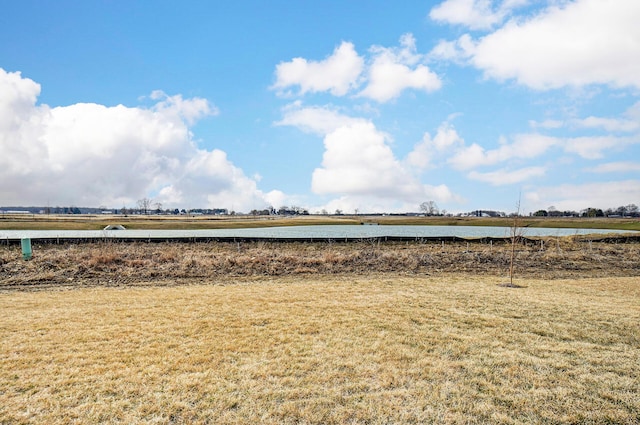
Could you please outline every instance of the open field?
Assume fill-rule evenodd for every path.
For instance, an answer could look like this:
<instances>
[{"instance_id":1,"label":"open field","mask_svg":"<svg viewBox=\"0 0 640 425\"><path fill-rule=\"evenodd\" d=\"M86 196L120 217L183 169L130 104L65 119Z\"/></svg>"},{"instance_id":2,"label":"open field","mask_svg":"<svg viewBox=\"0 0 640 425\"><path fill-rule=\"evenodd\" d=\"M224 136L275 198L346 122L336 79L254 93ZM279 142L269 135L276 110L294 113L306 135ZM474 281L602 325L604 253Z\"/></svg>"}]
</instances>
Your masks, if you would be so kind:
<instances>
[{"instance_id":1,"label":"open field","mask_svg":"<svg viewBox=\"0 0 640 425\"><path fill-rule=\"evenodd\" d=\"M623 244L574 237L544 239L517 246L515 288L507 288L510 245L505 242L438 242L266 243L136 243L34 244L34 259L22 261L19 245L0 245L0 424L135 423L285 424L560 423L640 423L640 238L627 238Z\"/></svg>"},{"instance_id":2,"label":"open field","mask_svg":"<svg viewBox=\"0 0 640 425\"><path fill-rule=\"evenodd\" d=\"M188 281L178 287L89 288L67 291L0 293L0 423L217 423L387 424L392 423L609 423L632 424L640 422L640 287L637 277L589 278L562 280L521 279L522 289L498 287L496 277L465 274L425 276L376 273L368 275L328 275L272 277L225 277Z\"/></svg>"},{"instance_id":3,"label":"open field","mask_svg":"<svg viewBox=\"0 0 640 425\"><path fill-rule=\"evenodd\" d=\"M319 216L315 215L290 217L264 216L189 216L89 215L12 215L0 215L0 230L99 230L110 224L122 224L131 229L206 229L304 225L378 223L382 225L433 225L466 226L512 226L513 218L439 217L377 216L360 215L356 216ZM640 230L640 220L636 218L577 218L523 217L519 220L521 226L556 228L596 228L622 230Z\"/></svg>"}]
</instances>

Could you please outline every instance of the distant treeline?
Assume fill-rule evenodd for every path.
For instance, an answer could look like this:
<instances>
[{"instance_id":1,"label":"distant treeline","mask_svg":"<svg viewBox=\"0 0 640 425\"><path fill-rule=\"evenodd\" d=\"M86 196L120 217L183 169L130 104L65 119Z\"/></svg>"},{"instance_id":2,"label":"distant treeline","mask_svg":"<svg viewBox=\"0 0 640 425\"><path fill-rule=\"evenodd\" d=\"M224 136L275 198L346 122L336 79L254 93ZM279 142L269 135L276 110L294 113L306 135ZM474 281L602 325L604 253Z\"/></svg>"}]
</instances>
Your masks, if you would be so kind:
<instances>
[{"instance_id":1,"label":"distant treeline","mask_svg":"<svg viewBox=\"0 0 640 425\"><path fill-rule=\"evenodd\" d=\"M95 215L99 214L134 215L245 215L225 208L165 209L161 208L159 203L155 209L147 205L137 208L130 208L124 207L117 209L111 209L104 207L78 207L74 206L64 207L57 206L53 207L32 206L28 207L14 206L0 207L0 214L90 214ZM539 210L528 215L538 217L640 217L640 208L633 203L625 206L603 209L592 207L578 211L572 210L558 210L553 207ZM271 206L261 210L254 209L247 215L260 216L287 216L310 215L308 209L296 206L275 208ZM433 207L429 209L425 208L423 203L420 213L413 212L388 214L384 213L367 213L362 215L374 216L379 215L404 216L455 216ZM501 211L487 210L474 210L467 213L454 214L457 216L496 217L512 216L516 213L507 214ZM325 210L315 213L319 215L345 215L346 213L339 209L331 214ZM358 209L354 215L359 215Z\"/></svg>"},{"instance_id":2,"label":"distant treeline","mask_svg":"<svg viewBox=\"0 0 640 425\"><path fill-rule=\"evenodd\" d=\"M573 211L559 211L552 207L547 210L539 210L532 214L533 216L546 217L626 217L640 217L640 210L638 206L634 204L630 204L625 206L620 206L616 208L609 208L604 210L592 207L584 209L579 212Z\"/></svg>"}]
</instances>

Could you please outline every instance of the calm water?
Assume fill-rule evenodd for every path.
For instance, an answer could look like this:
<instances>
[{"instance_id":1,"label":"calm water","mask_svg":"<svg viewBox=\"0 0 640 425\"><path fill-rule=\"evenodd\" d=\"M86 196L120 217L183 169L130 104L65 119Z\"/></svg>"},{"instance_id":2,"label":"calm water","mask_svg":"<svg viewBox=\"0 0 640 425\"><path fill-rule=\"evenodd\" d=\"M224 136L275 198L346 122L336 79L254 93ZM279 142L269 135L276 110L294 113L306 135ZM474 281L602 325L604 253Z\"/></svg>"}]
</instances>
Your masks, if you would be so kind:
<instances>
[{"instance_id":1,"label":"calm water","mask_svg":"<svg viewBox=\"0 0 640 425\"><path fill-rule=\"evenodd\" d=\"M160 238L189 238L193 237L202 238L230 237L267 238L313 238L324 239L388 237L454 237L469 238L492 237L508 237L511 229L507 227L453 226L367 225L317 225L309 226L275 227L243 229L169 230L122 230L100 231L67 231L57 230L53 231L39 230L0 230L0 240L15 239L26 237L33 239L44 238ZM593 234L607 234L636 233L636 232L601 229L536 228L523 228L524 237L547 236L563 236Z\"/></svg>"}]
</instances>

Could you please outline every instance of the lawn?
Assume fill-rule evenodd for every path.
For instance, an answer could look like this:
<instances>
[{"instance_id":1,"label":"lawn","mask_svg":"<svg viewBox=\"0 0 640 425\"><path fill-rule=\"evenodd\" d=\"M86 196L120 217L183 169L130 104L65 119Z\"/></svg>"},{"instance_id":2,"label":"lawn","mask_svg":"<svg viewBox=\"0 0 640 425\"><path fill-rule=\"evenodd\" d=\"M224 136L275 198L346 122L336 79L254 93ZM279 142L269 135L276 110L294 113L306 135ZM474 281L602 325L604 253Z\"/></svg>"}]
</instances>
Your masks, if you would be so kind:
<instances>
[{"instance_id":1,"label":"lawn","mask_svg":"<svg viewBox=\"0 0 640 425\"><path fill-rule=\"evenodd\" d=\"M392 423L640 423L640 284L637 277L589 278L564 280L520 279L521 288L503 288L500 279L480 274L402 275L393 272L367 275L223 276L165 287L89 288L0 293L0 423L213 423L387 424Z\"/></svg>"}]
</instances>

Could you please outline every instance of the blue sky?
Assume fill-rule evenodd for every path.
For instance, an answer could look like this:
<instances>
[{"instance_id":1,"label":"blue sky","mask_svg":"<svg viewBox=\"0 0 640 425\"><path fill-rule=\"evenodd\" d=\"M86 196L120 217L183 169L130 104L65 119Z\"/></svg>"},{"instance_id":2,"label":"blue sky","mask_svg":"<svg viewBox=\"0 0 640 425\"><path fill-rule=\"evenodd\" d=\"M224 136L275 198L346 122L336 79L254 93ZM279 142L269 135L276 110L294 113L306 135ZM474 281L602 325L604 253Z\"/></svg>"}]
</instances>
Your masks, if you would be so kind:
<instances>
[{"instance_id":1,"label":"blue sky","mask_svg":"<svg viewBox=\"0 0 640 425\"><path fill-rule=\"evenodd\" d=\"M226 208L242 212L273 206L300 206L312 211L417 212L422 201L435 201L440 208L453 213L485 208L513 212L520 196L522 210L606 208L640 202L640 25L640 3L636 0L529 0L368 1L110 1L2 1L0 17L0 205L23 205L132 207L145 196L167 208Z\"/></svg>"}]
</instances>

